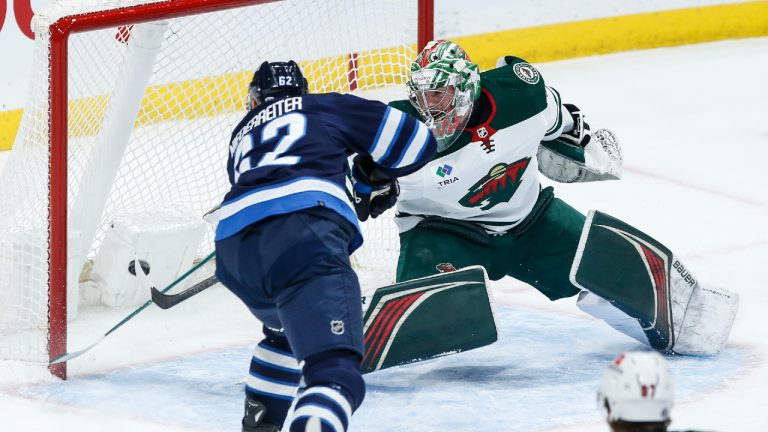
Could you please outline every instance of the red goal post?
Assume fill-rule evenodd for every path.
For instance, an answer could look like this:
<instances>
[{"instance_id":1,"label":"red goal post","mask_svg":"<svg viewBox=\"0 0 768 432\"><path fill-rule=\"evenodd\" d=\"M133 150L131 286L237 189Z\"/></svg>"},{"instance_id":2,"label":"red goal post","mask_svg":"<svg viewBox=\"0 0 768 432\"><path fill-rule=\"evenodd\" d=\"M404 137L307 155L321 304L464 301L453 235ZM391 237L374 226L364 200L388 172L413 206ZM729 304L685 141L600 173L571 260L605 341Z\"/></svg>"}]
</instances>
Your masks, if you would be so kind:
<instances>
[{"instance_id":1,"label":"red goal post","mask_svg":"<svg viewBox=\"0 0 768 432\"><path fill-rule=\"evenodd\" d=\"M80 216L73 218L72 210L79 211L78 202L73 202L73 189L86 190L93 179L110 181L115 184L109 187L101 204L94 216L88 215L83 218L98 220L99 228L93 228L94 244L89 240L80 240L85 242L83 261L92 260L104 235L101 226L110 221L107 210L103 210L105 201L110 211L116 209L133 209L132 204L120 207L120 198L116 196L123 169L131 171L124 155L122 161L114 162L121 167L115 173L98 177L88 177L89 163L75 161L74 151L70 146L70 139L99 134L109 127L99 122L108 123L116 114L110 114L117 103L109 102L100 108L89 108L88 116L94 124L88 127L91 132L73 131L73 123L86 121L72 118L83 99L74 100L69 89L72 82L71 43L73 35L107 29L129 28L138 24L220 12L230 9L245 8L252 10L275 3L283 3L283 0L177 0L122 6L123 1L106 1L96 10L63 15L41 30L44 19L37 19L36 31L46 31L49 37L48 70L47 90L48 94L47 137L49 149L47 168L48 175L47 198L48 221L47 256L42 259L47 261L47 345L45 349L48 359L54 359L67 351L67 333L68 311L72 311L72 298L77 299L76 288L72 288L73 280L73 269L78 272L82 265L79 261L73 264L73 258L78 256L77 248L71 245L72 238L92 237L72 228L83 220ZM346 61L310 58L298 59L303 68L307 66L311 82L313 77L322 76L321 84L314 85L316 91L375 90L380 86L402 83L401 75L391 80L385 75L395 73L392 65L393 53L385 52L375 61L367 60L361 61L361 52L355 46L346 55ZM412 58L416 51L432 38L433 26L433 0L399 0L398 5L417 9L408 13L417 17L414 21L413 38L399 42L408 49L399 50L399 62L407 65L406 57ZM152 87L145 84L147 92L135 108L140 110L138 116L129 120L128 128L140 128L143 124L154 125L158 118L168 114L158 114L159 108L154 112L155 119L142 124L142 113L146 105L172 104L177 105L185 99L184 90L172 87L174 83L165 83L160 96L148 94ZM365 15L376 11L375 3L385 3L385 0L356 2L350 9L352 14L357 13L362 15L349 17L349 23L366 20ZM372 28L361 24L359 28L338 28L340 46L345 36L365 40L366 36L362 33ZM217 113L192 113L185 117L171 117L168 123L192 123ZM45 127L40 124L24 127L23 123L17 142L23 141L33 135L37 137ZM194 77L185 82L187 86L218 87L222 78L218 77L202 83L207 77ZM51 372L62 378L66 378L66 363L49 366ZM27 117L38 115L42 105L36 106L29 105L25 112L25 122L32 123ZM13 154L8 164L17 164L30 156ZM130 155L134 132L129 132L126 146L125 155ZM328 3L296 0L300 3L307 3L316 8L324 9ZM7 358L14 358L14 347L3 351L0 346L0 353ZM6 328L0 327L0 331L7 333L12 332L14 323L6 324ZM36 249L25 244L9 250L29 250ZM234 85L232 92L245 94L245 89ZM252 58L251 70L264 58ZM225 95L224 99L235 102L237 95ZM306 41L313 40L311 29L297 29L309 32ZM365 69L376 70L376 76L372 79ZM29 356L22 352L21 358L39 358L33 353ZM243 71L237 71L239 83L243 81ZM312 10L303 23L312 22ZM0 263L0 272L12 266ZM188 68L188 64L183 63L175 65L180 69ZM20 276L10 276L9 281L19 280ZM346 77L347 82L339 83L339 77ZM147 138L148 142L161 141L156 138ZM58 6L66 7L66 1L60 1ZM87 100L92 102L101 96L94 96ZM83 147L98 147L96 142ZM276 37L283 38L293 37L288 34ZM383 47L371 46L372 51ZM20 172L7 175L18 177ZM128 94L136 89L123 90ZM402 64L397 73L402 75ZM135 180L130 179L125 181L135 184ZM264 44L263 39L253 43ZM88 233L90 227L80 230ZM82 80L88 82L87 73ZM181 189L192 188L185 184ZM224 178L224 170L218 173ZM30 279L25 272L24 280ZM304 10L298 7L293 12ZM229 27L224 22L222 29ZM226 137L222 137L221 142L226 142ZM333 65L342 64L341 69ZM155 168L156 172L166 168ZM86 53L89 48L80 49ZM142 155L138 149L136 155ZM163 197L157 197L159 203ZM34 323L27 326L34 328ZM165 37L170 40L173 35ZM286 4L293 1L285 0Z\"/></svg>"}]
</instances>

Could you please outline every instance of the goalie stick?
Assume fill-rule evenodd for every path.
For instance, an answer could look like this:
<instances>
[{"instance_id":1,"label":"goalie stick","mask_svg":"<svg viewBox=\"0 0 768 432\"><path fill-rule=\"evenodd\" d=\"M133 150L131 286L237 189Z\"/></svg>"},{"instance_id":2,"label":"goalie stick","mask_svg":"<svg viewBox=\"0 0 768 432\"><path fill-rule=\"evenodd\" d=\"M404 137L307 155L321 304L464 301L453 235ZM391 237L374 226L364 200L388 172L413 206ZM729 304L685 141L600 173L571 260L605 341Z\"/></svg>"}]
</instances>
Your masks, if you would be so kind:
<instances>
[{"instance_id":1,"label":"goalie stick","mask_svg":"<svg viewBox=\"0 0 768 432\"><path fill-rule=\"evenodd\" d=\"M95 346L112 333L145 309L153 302L149 300L128 315L102 335L100 338L90 345L80 350L64 354L50 361L49 365L66 362L80 356ZM215 257L215 252L212 252L186 272L166 287L161 290L162 293L167 292L209 261ZM143 268L137 263L136 268L141 269ZM141 271L136 274L145 274Z\"/></svg>"}]
</instances>

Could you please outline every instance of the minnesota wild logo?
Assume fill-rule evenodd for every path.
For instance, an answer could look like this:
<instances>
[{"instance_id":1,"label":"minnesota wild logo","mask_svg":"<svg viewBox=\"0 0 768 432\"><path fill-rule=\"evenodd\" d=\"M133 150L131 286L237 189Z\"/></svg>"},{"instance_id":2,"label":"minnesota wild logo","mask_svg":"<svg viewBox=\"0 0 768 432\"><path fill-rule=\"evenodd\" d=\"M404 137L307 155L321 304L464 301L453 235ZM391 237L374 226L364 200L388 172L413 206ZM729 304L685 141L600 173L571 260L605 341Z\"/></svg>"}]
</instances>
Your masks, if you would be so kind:
<instances>
[{"instance_id":1,"label":"minnesota wild logo","mask_svg":"<svg viewBox=\"0 0 768 432\"><path fill-rule=\"evenodd\" d=\"M500 163L491 168L488 174L483 177L469 189L469 191L459 202L462 206L469 207L481 207L481 210L488 210L500 203L509 201L519 186L523 175L529 164L531 158L527 157L519 160L511 164Z\"/></svg>"},{"instance_id":2,"label":"minnesota wild logo","mask_svg":"<svg viewBox=\"0 0 768 432\"><path fill-rule=\"evenodd\" d=\"M539 82L540 78L540 74L534 67L527 63L518 63L513 66L513 71L520 79L529 84L535 84Z\"/></svg>"}]
</instances>

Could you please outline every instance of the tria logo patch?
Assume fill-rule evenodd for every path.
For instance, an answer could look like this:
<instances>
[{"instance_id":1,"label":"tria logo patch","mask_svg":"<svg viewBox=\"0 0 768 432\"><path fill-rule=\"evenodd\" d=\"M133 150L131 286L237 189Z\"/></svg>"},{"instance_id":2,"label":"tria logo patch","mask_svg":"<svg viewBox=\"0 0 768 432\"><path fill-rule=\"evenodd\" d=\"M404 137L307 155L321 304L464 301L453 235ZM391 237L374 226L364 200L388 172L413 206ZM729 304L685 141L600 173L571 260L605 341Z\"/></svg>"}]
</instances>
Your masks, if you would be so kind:
<instances>
[{"instance_id":1,"label":"tria logo patch","mask_svg":"<svg viewBox=\"0 0 768 432\"><path fill-rule=\"evenodd\" d=\"M524 173L529 165L531 157L527 157L519 160L511 164L500 163L491 168L488 174L482 178L471 187L468 193L458 202L463 206L472 208L478 206L482 210L488 210L500 203L509 201L516 191L520 184Z\"/></svg>"},{"instance_id":2,"label":"tria logo patch","mask_svg":"<svg viewBox=\"0 0 768 432\"><path fill-rule=\"evenodd\" d=\"M534 67L527 63L518 63L513 66L513 70L517 77L529 84L533 85L538 83L540 79L540 74Z\"/></svg>"},{"instance_id":3,"label":"tria logo patch","mask_svg":"<svg viewBox=\"0 0 768 432\"><path fill-rule=\"evenodd\" d=\"M459 181L458 177L455 176L451 178L446 178L442 180L437 183L440 188L454 183Z\"/></svg>"},{"instance_id":4,"label":"tria logo patch","mask_svg":"<svg viewBox=\"0 0 768 432\"><path fill-rule=\"evenodd\" d=\"M443 165L437 168L436 174L441 177L444 177L449 175L452 173L453 169L450 165L446 164Z\"/></svg>"}]
</instances>

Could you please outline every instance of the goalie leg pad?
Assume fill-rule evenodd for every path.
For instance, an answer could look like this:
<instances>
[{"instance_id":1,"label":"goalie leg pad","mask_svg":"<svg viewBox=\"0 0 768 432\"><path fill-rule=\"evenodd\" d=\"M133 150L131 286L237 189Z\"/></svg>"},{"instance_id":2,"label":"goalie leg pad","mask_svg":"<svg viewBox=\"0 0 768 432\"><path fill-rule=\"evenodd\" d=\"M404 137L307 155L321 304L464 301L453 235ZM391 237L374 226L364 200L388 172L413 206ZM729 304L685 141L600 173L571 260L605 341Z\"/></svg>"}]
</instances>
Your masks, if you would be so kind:
<instances>
[{"instance_id":1,"label":"goalie leg pad","mask_svg":"<svg viewBox=\"0 0 768 432\"><path fill-rule=\"evenodd\" d=\"M738 309L739 301L738 294L724 289L710 286L701 287L697 283L690 298L680 325L676 327L677 335L677 341L674 347L674 352L681 354L700 355L710 355L719 353L724 349Z\"/></svg>"},{"instance_id":2,"label":"goalie leg pad","mask_svg":"<svg viewBox=\"0 0 768 432\"><path fill-rule=\"evenodd\" d=\"M738 295L726 290L700 286L698 282L669 249L646 234L619 220L597 211L591 211L586 221L571 271L570 279L575 285L600 297L630 317L637 319L649 345L657 350L692 355L715 355L724 349L738 306ZM602 319L601 313L593 314L596 308L587 306L586 311ZM622 331L636 338L636 332ZM611 324L615 317L605 321ZM586 301L580 307L588 305Z\"/></svg>"},{"instance_id":3,"label":"goalie leg pad","mask_svg":"<svg viewBox=\"0 0 768 432\"><path fill-rule=\"evenodd\" d=\"M378 289L372 297L364 318L365 332L365 355L361 364L364 374L381 369L425 360L489 345L498 339L498 332L485 270L481 267L475 266L459 270L404 282Z\"/></svg>"},{"instance_id":4,"label":"goalie leg pad","mask_svg":"<svg viewBox=\"0 0 768 432\"><path fill-rule=\"evenodd\" d=\"M577 303L577 307L588 314L604 321L616 330L642 343L647 344L648 340L638 320L630 316L616 307L610 302L588 291L581 291L578 296Z\"/></svg>"}]
</instances>

